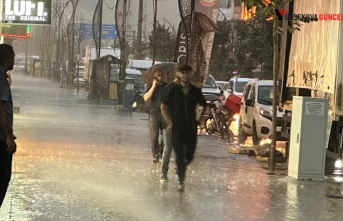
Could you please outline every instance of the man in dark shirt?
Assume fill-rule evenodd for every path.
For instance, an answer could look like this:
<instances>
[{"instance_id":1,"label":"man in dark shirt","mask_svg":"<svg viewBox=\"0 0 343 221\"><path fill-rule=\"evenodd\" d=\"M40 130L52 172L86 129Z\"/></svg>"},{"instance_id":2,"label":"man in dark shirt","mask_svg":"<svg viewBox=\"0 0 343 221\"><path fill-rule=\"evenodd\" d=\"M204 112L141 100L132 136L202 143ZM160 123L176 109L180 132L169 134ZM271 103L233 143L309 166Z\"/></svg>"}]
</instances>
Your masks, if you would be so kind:
<instances>
[{"instance_id":1,"label":"man in dark shirt","mask_svg":"<svg viewBox=\"0 0 343 221\"><path fill-rule=\"evenodd\" d=\"M188 165L193 159L197 142L197 130L198 120L203 115L206 105L206 101L200 89L191 84L190 82L192 70L191 66L184 64L178 67L176 72L178 79L169 85L167 87L162 100L161 108L162 114L166 121L167 127L172 129L172 139L174 152L176 157L177 171L179 182L179 190L180 192L184 191L184 182L187 164ZM203 106L201 114L197 117L197 109L198 105Z\"/></svg>"},{"instance_id":2,"label":"man in dark shirt","mask_svg":"<svg viewBox=\"0 0 343 221\"><path fill-rule=\"evenodd\" d=\"M12 155L16 152L16 145L15 140L16 138L13 133L13 108L11 92L10 86L7 78L10 78L6 72L13 69L15 55L12 46L5 44L0 44L0 208L5 197L10 180L11 176L12 159Z\"/></svg>"},{"instance_id":3,"label":"man in dark shirt","mask_svg":"<svg viewBox=\"0 0 343 221\"><path fill-rule=\"evenodd\" d=\"M153 157L153 162L158 164L159 159L162 155L162 150L159 145L159 135L160 131L164 128L165 124L162 116L160 107L163 91L167 83L163 81L163 71L156 71L154 74L155 79L153 81L147 88L147 92L143 96L144 101L147 102L149 109L149 121L151 141L151 146Z\"/></svg>"}]
</instances>

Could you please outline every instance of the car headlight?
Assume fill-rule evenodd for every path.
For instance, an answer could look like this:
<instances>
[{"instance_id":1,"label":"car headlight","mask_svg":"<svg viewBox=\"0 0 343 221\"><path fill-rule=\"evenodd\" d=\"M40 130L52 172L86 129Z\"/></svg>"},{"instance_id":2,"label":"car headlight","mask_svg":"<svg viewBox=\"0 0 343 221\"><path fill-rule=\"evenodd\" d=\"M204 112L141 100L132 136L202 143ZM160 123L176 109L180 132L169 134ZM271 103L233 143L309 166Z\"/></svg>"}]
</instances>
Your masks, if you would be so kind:
<instances>
[{"instance_id":1,"label":"car headlight","mask_svg":"<svg viewBox=\"0 0 343 221\"><path fill-rule=\"evenodd\" d=\"M261 115L267 118L272 118L272 114L271 111L261 108L260 109L259 111Z\"/></svg>"}]
</instances>

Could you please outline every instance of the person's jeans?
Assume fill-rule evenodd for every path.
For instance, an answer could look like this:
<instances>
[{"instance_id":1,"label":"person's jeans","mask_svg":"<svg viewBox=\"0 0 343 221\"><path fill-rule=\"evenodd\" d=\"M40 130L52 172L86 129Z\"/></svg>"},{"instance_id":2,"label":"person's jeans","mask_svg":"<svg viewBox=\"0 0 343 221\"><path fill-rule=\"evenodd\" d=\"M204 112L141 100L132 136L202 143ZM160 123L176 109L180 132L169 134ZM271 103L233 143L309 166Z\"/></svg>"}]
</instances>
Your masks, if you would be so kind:
<instances>
[{"instance_id":1,"label":"person's jeans","mask_svg":"<svg viewBox=\"0 0 343 221\"><path fill-rule=\"evenodd\" d=\"M4 141L0 141L0 208L5 197L7 190L11 177L12 169L12 154L8 153L7 148L6 142Z\"/></svg>"},{"instance_id":2,"label":"person's jeans","mask_svg":"<svg viewBox=\"0 0 343 221\"><path fill-rule=\"evenodd\" d=\"M153 157L157 157L161 154L162 150L160 149L159 142L159 134L162 128L162 116L160 111L158 110L151 110L149 114L149 124L150 130L151 146Z\"/></svg>"},{"instance_id":3,"label":"person's jeans","mask_svg":"<svg viewBox=\"0 0 343 221\"><path fill-rule=\"evenodd\" d=\"M164 147L162 159L162 164L161 168L162 170L162 174L167 174L169 168L169 164L172 151L173 147L172 138L172 130L170 129L163 129L163 135Z\"/></svg>"}]
</instances>

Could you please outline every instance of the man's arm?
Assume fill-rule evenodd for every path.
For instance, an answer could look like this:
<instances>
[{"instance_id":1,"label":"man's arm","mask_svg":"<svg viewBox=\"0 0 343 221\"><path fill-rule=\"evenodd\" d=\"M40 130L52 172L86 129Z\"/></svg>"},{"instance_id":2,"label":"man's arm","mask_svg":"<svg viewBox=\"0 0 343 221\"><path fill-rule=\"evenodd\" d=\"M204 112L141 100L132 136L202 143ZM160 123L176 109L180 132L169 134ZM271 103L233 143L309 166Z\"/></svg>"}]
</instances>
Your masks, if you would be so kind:
<instances>
[{"instance_id":1,"label":"man's arm","mask_svg":"<svg viewBox=\"0 0 343 221\"><path fill-rule=\"evenodd\" d=\"M4 133L6 137L6 138L11 136L13 135L13 131L10 125L9 118L8 114L6 110L6 101L0 101L0 127Z\"/></svg>"},{"instance_id":2,"label":"man's arm","mask_svg":"<svg viewBox=\"0 0 343 221\"><path fill-rule=\"evenodd\" d=\"M167 129L172 127L173 126L172 123L171 117L169 115L168 110L168 106L165 104L161 103L161 107L160 105L162 115L164 118L167 124Z\"/></svg>"},{"instance_id":3,"label":"man's arm","mask_svg":"<svg viewBox=\"0 0 343 221\"><path fill-rule=\"evenodd\" d=\"M15 153L16 149L16 144L14 140L16 139L16 138L13 133L13 129L9 120L10 119L6 110L6 101L0 101L0 127L4 133L5 134L7 147L8 152L12 154Z\"/></svg>"},{"instance_id":4,"label":"man's arm","mask_svg":"<svg viewBox=\"0 0 343 221\"><path fill-rule=\"evenodd\" d=\"M199 113L197 117L199 117L195 120L199 121L202 117L204 114L206 110L206 106L207 106L206 100L202 93L200 89L198 91L198 105L199 103L198 111L200 108L200 115Z\"/></svg>"}]
</instances>

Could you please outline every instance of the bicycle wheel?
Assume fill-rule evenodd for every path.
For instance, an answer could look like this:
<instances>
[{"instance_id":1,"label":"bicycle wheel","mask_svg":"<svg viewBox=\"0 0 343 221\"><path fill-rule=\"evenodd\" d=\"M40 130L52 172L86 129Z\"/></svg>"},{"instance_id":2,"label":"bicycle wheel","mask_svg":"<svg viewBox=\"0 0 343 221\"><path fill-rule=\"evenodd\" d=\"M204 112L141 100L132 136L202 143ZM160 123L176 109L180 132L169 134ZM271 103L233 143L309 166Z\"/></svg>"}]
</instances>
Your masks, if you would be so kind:
<instances>
[{"instance_id":1,"label":"bicycle wheel","mask_svg":"<svg viewBox=\"0 0 343 221\"><path fill-rule=\"evenodd\" d=\"M229 142L230 136L229 132L229 128L226 121L225 116L221 115L219 118L220 128L220 134L221 138Z\"/></svg>"}]
</instances>

